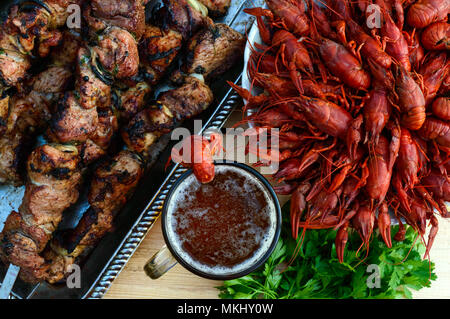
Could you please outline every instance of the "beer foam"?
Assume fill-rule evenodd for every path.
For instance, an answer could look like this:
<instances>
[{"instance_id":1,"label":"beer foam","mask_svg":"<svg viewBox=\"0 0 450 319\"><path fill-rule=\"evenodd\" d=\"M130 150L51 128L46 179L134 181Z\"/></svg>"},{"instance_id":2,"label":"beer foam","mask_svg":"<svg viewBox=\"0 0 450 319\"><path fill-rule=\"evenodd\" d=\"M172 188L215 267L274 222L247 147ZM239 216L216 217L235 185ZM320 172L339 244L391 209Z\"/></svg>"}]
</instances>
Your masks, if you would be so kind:
<instances>
[{"instance_id":1,"label":"beer foam","mask_svg":"<svg viewBox=\"0 0 450 319\"><path fill-rule=\"evenodd\" d=\"M241 192L253 192L252 186L257 188L264 196L265 201L269 204L260 212L266 214L269 218L269 226L267 230L264 234L259 234L255 227L252 228L248 222L241 238L234 238L234 242L242 245L246 242L246 235L252 235L254 239L259 242L260 246L249 259L242 262L231 267L221 266L213 266L202 263L192 258L190 254L183 249L183 239L177 234L176 229L178 227L185 229L189 226L186 222L174 216L178 208L182 207L184 203L195 200L193 193L202 187L202 191L207 192L211 190L212 186L199 183L193 174L184 179L178 186L172 196L167 208L166 221L166 232L172 248L176 253L182 259L193 268L203 273L212 275L229 276L243 271L251 267L261 260L269 249L275 237L277 228L277 213L275 204L270 193L265 185L261 181L245 170L234 166L222 165L216 165L215 170L216 174L223 174L229 172L236 172L243 178L245 182L243 187L234 180L228 180L219 186L221 191L228 192L238 191ZM201 217L207 215L209 210L219 207L208 207L193 213ZM256 203L248 202L249 206L258 209ZM242 249L238 249L239 254Z\"/></svg>"}]
</instances>

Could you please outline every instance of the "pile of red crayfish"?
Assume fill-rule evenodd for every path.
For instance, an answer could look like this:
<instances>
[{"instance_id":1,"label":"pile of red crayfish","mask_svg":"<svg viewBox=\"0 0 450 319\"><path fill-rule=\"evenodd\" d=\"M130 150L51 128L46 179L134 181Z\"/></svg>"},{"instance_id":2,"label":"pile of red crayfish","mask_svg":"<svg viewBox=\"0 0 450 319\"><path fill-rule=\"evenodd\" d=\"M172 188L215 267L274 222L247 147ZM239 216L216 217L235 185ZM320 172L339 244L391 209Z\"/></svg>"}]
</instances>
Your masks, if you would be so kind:
<instances>
[{"instance_id":1,"label":"pile of red crayfish","mask_svg":"<svg viewBox=\"0 0 450 319\"><path fill-rule=\"evenodd\" d=\"M450 70L448 53L450 49L449 0L372 0L358 1L336 0L266 0L268 8L245 9L247 13L255 16L263 44L253 43L248 72L253 86L263 89L265 93L255 96L245 89L229 83L247 102L244 110L253 109L258 111L244 120L256 124L259 130L271 132L270 128L278 128L279 149L271 149L266 160L279 160L279 170L272 176L281 184L276 189L279 194L291 194L290 216L293 238L298 238L301 229L328 229L337 229L336 246L337 257L342 263L350 226L358 232L368 253L370 239L376 227L387 246L391 248L391 212L399 222L399 229L392 239L399 241L404 240L405 222L415 229L426 246L425 259L428 255L438 229L437 213L443 217L450 217L445 202L450 201L450 88ZM427 228L430 224L429 236L425 238Z\"/></svg>"}]
</instances>

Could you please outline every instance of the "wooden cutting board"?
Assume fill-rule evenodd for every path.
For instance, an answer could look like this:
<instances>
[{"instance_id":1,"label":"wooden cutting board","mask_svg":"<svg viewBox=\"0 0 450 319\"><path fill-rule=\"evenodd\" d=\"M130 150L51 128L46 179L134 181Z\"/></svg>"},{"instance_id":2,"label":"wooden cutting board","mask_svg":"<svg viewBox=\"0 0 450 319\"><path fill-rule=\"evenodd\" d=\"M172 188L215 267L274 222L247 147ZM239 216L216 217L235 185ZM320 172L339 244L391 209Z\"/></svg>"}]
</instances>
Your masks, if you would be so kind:
<instances>
[{"instance_id":1,"label":"wooden cutting board","mask_svg":"<svg viewBox=\"0 0 450 319\"><path fill-rule=\"evenodd\" d=\"M161 278L153 280L146 276L143 270L144 265L150 257L160 249L164 244L160 220L158 220L148 234L104 297L105 298L131 298L196 299L211 299L218 298L218 291L215 287L220 286L222 282L201 278L191 273L178 264ZM431 252L431 258L436 265L436 272L438 279L432 283L432 286L413 293L414 298L450 298L450 221L439 218L439 231ZM224 127L230 127L240 119L241 113L236 111L230 118ZM287 201L287 197L280 197L280 205Z\"/></svg>"}]
</instances>

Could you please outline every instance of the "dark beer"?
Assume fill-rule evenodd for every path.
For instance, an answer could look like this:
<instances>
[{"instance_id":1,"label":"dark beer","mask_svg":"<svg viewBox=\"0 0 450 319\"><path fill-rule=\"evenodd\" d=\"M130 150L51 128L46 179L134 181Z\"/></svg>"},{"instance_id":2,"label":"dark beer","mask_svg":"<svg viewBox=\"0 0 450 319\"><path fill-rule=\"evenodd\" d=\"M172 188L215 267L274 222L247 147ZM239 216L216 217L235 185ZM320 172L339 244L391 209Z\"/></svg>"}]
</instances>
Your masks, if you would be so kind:
<instances>
[{"instance_id":1,"label":"dark beer","mask_svg":"<svg viewBox=\"0 0 450 319\"><path fill-rule=\"evenodd\" d=\"M176 254L192 267L204 273L215 275L228 275L238 273L250 267L263 257L273 242L277 225L277 215L275 205L265 185L248 172L235 166L217 165L216 170L216 175L213 181L207 184L200 184L193 175L188 176L177 188L168 206L166 224L167 235Z\"/></svg>"}]
</instances>

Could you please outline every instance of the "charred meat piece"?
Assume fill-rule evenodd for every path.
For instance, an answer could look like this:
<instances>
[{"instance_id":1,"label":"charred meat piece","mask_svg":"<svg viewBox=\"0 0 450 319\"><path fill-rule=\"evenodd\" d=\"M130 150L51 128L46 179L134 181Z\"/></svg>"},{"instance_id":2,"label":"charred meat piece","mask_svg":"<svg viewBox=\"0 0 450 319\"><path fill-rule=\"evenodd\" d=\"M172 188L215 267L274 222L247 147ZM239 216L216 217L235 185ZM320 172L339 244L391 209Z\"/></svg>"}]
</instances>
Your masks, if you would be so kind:
<instances>
[{"instance_id":1,"label":"charred meat piece","mask_svg":"<svg viewBox=\"0 0 450 319\"><path fill-rule=\"evenodd\" d=\"M52 117L48 133L49 140L54 142L69 143L84 143L95 131L98 124L98 116L97 109L95 108L86 109L81 106L74 92L67 92L63 100L58 103L56 112Z\"/></svg>"},{"instance_id":2,"label":"charred meat piece","mask_svg":"<svg viewBox=\"0 0 450 319\"><path fill-rule=\"evenodd\" d=\"M119 121L122 123L127 123L135 115L144 108L146 100L147 95L151 92L150 86L145 82L140 82L135 85L131 87L127 87L123 89L117 88L113 91L112 98L114 107L117 111L119 115Z\"/></svg>"},{"instance_id":3,"label":"charred meat piece","mask_svg":"<svg viewBox=\"0 0 450 319\"><path fill-rule=\"evenodd\" d=\"M47 271L46 280L52 283L59 281L65 277L68 273L69 265L73 264L78 256L98 243L98 242L106 233L111 231L113 227L113 218L123 207L130 196L134 191L143 174L143 164L136 154L125 149L112 158L106 160L98 166L94 173L89 194L89 201L90 207L84 215L75 229L56 234L50 245L50 249L47 249L44 255L51 265Z\"/></svg>"},{"instance_id":4,"label":"charred meat piece","mask_svg":"<svg viewBox=\"0 0 450 319\"><path fill-rule=\"evenodd\" d=\"M47 0L40 2L32 2L24 3L13 8L9 16L9 24L11 28L15 27L14 31L17 31L20 39L20 43L27 52L31 52L37 44L40 57L46 56L49 51L49 47L57 45L61 38L61 32L57 29L64 26L70 13L69 6L75 4L80 6L81 0Z\"/></svg>"},{"instance_id":5,"label":"charred meat piece","mask_svg":"<svg viewBox=\"0 0 450 319\"><path fill-rule=\"evenodd\" d=\"M41 131L45 128L50 118L50 115L53 110L53 104L60 98L72 79L72 73L69 68L62 66L52 66L37 75L29 82L30 92L23 96L13 96L10 100L10 106L7 124L8 131L17 131L25 133L32 133Z\"/></svg>"},{"instance_id":6,"label":"charred meat piece","mask_svg":"<svg viewBox=\"0 0 450 319\"><path fill-rule=\"evenodd\" d=\"M81 38L79 34L73 31L65 30L62 35L62 41L61 45L53 49L50 56L52 61L52 64L58 66L64 66L72 68L76 65L78 55L78 51L82 44Z\"/></svg>"},{"instance_id":7,"label":"charred meat piece","mask_svg":"<svg viewBox=\"0 0 450 319\"><path fill-rule=\"evenodd\" d=\"M98 123L95 130L86 142L78 146L81 155L82 161L85 166L97 160L106 154L110 146L114 136L118 130L118 121L116 116L110 107L106 109L97 109L98 117Z\"/></svg>"},{"instance_id":8,"label":"charred meat piece","mask_svg":"<svg viewBox=\"0 0 450 319\"><path fill-rule=\"evenodd\" d=\"M67 68L60 66L53 66L42 72L32 79L29 84L31 88L30 93L20 96L6 97L0 102L1 106L0 141L0 183L5 184L11 183L16 186L23 184L23 175L26 159L31 151L30 148L36 135L45 129L50 118L54 102L59 99L72 77L72 73Z\"/></svg>"},{"instance_id":9,"label":"charred meat piece","mask_svg":"<svg viewBox=\"0 0 450 319\"><path fill-rule=\"evenodd\" d=\"M67 9L70 4L80 4L82 0L47 0L45 1L29 1L12 7L9 13L8 18L3 24L0 29L0 74L4 86L15 86L25 79L28 71L31 66L31 56L36 55L43 57L47 56L50 52L50 48L59 45L63 37L61 32L57 29L65 24L69 13Z\"/></svg>"},{"instance_id":10,"label":"charred meat piece","mask_svg":"<svg viewBox=\"0 0 450 319\"><path fill-rule=\"evenodd\" d=\"M174 30L167 30L154 26L148 25L145 30L145 32L139 44L140 60L146 74L145 75L146 80L152 85L156 84L162 77L165 73L167 69L175 58L182 47L183 40L181 34Z\"/></svg>"},{"instance_id":11,"label":"charred meat piece","mask_svg":"<svg viewBox=\"0 0 450 319\"><path fill-rule=\"evenodd\" d=\"M0 235L0 256L4 263L12 263L22 268L25 273L32 273L37 280L41 279L43 275L44 259L39 255L45 247L61 219L63 211L75 202L78 197L78 190L81 178L78 153L75 147L59 145L44 145L35 149L30 156L27 164L28 180L23 201L18 212L11 213L5 223L5 227Z\"/></svg>"},{"instance_id":12,"label":"charred meat piece","mask_svg":"<svg viewBox=\"0 0 450 319\"><path fill-rule=\"evenodd\" d=\"M245 38L243 35L224 24L215 24L198 32L189 42L187 48L188 52L185 57L183 65L181 69L184 73L189 74L197 73L203 75L207 82L228 70L236 61L242 57L245 46Z\"/></svg>"},{"instance_id":13,"label":"charred meat piece","mask_svg":"<svg viewBox=\"0 0 450 319\"><path fill-rule=\"evenodd\" d=\"M161 104L155 104L143 110L135 115L129 122L127 126L122 129L122 137L128 148L146 157L149 155L147 150L152 145L163 135L169 133L175 126L174 116L168 107Z\"/></svg>"},{"instance_id":14,"label":"charred meat piece","mask_svg":"<svg viewBox=\"0 0 450 319\"><path fill-rule=\"evenodd\" d=\"M98 123L97 128L93 134L90 139L103 149L106 150L109 146L113 136L118 129L118 121L116 116L110 107L106 109L97 109L99 122Z\"/></svg>"},{"instance_id":15,"label":"charred meat piece","mask_svg":"<svg viewBox=\"0 0 450 319\"><path fill-rule=\"evenodd\" d=\"M10 110L6 125L6 131L10 133L13 132L19 132L25 134L36 135L36 133L41 131L46 125L50 117L50 113L49 109L51 101L47 100L45 96L35 91L33 91L24 97L12 97L10 100Z\"/></svg>"},{"instance_id":16,"label":"charred meat piece","mask_svg":"<svg viewBox=\"0 0 450 319\"><path fill-rule=\"evenodd\" d=\"M51 94L56 94L58 97L60 93L64 92L72 78L72 73L69 67L71 65L57 65L55 66L51 66L33 78L31 82L32 91L38 92L44 95Z\"/></svg>"},{"instance_id":17,"label":"charred meat piece","mask_svg":"<svg viewBox=\"0 0 450 319\"><path fill-rule=\"evenodd\" d=\"M101 163L95 171L94 177L91 184L91 188L89 194L89 202L93 210L107 214L115 214L117 210L122 208L126 201L130 192L137 184L142 174L142 162L136 154L127 150L123 150L114 157ZM85 239L82 243L88 244L89 239Z\"/></svg>"},{"instance_id":18,"label":"charred meat piece","mask_svg":"<svg viewBox=\"0 0 450 319\"><path fill-rule=\"evenodd\" d=\"M74 92L68 92L62 101L58 104L57 111L53 114L47 134L48 140L59 143L70 143L74 145L78 148L83 163L87 165L106 154L106 152L110 145L112 138L118 129L118 124L116 116L111 108L95 108L85 109L79 104Z\"/></svg>"},{"instance_id":19,"label":"charred meat piece","mask_svg":"<svg viewBox=\"0 0 450 319\"><path fill-rule=\"evenodd\" d=\"M213 94L209 86L204 83L204 80L190 75L186 80L184 85L178 88L164 92L158 97L158 103L167 107L173 115L176 121L180 122L197 115L209 107L213 100Z\"/></svg>"},{"instance_id":20,"label":"charred meat piece","mask_svg":"<svg viewBox=\"0 0 450 319\"><path fill-rule=\"evenodd\" d=\"M80 103L85 108L99 107L99 108L111 106L111 87L116 79L132 77L137 74L139 65L139 54L136 42L129 32L123 29L113 27L105 31L103 35L99 36L99 42L91 48L84 47L79 50L78 55L78 64L77 79L75 88L80 96Z\"/></svg>"},{"instance_id":21,"label":"charred meat piece","mask_svg":"<svg viewBox=\"0 0 450 319\"><path fill-rule=\"evenodd\" d=\"M25 135L19 132L8 132L0 137L0 184L11 184L15 186L19 186L23 184L25 167L24 162L28 153L28 150L30 146L30 139Z\"/></svg>"},{"instance_id":22,"label":"charred meat piece","mask_svg":"<svg viewBox=\"0 0 450 319\"><path fill-rule=\"evenodd\" d=\"M53 216L57 216L73 202L78 193L77 187L81 177L79 165L79 155L77 149L71 145L53 144L46 144L35 149L30 156L27 163L28 183L23 202L18 212L26 212L33 215L33 219L40 224L50 219L54 220ZM46 199L38 195L44 193L53 196L59 200L55 201Z\"/></svg>"},{"instance_id":23,"label":"charred meat piece","mask_svg":"<svg viewBox=\"0 0 450 319\"><path fill-rule=\"evenodd\" d=\"M99 36L99 40L97 45L93 47L94 57L95 63L97 58L103 68L115 78L119 79L133 76L138 72L139 58L137 43L133 36L126 30L116 27L110 27L103 34Z\"/></svg>"},{"instance_id":24,"label":"charred meat piece","mask_svg":"<svg viewBox=\"0 0 450 319\"><path fill-rule=\"evenodd\" d=\"M184 85L178 88L164 92L160 95L156 104L138 113L128 124L122 131L122 137L128 148L146 157L148 156L147 151L150 146L161 136L169 132L173 129L176 123L200 114L204 110L213 102L213 95L210 89L202 80L195 77L187 77Z\"/></svg>"},{"instance_id":25,"label":"charred meat piece","mask_svg":"<svg viewBox=\"0 0 450 319\"><path fill-rule=\"evenodd\" d=\"M148 0L91 0L86 7L84 11L84 16L92 32L97 32L104 30L109 26L116 26L126 30L132 34L136 39L140 39L144 31L145 23L145 5Z\"/></svg>"},{"instance_id":26,"label":"charred meat piece","mask_svg":"<svg viewBox=\"0 0 450 319\"><path fill-rule=\"evenodd\" d=\"M3 30L0 33L0 77L1 82L0 86L8 87L15 86L22 81L26 79L27 75L27 72L31 66L31 60L29 55L27 55L25 51L20 49L17 45L14 37L9 35Z\"/></svg>"},{"instance_id":27,"label":"charred meat piece","mask_svg":"<svg viewBox=\"0 0 450 319\"><path fill-rule=\"evenodd\" d=\"M6 132L8 119L9 114L10 110L10 95L6 95L0 99L0 135L2 135Z\"/></svg>"},{"instance_id":28,"label":"charred meat piece","mask_svg":"<svg viewBox=\"0 0 450 319\"><path fill-rule=\"evenodd\" d=\"M199 0L202 4L208 8L208 12L209 16L214 17L220 17L226 14L230 6L231 0Z\"/></svg>"},{"instance_id":29,"label":"charred meat piece","mask_svg":"<svg viewBox=\"0 0 450 319\"><path fill-rule=\"evenodd\" d=\"M110 105L111 97L111 90L110 86L112 83L112 78L100 70L98 64L91 55L91 53L88 49L83 47L78 51L78 66L75 90L79 96L82 107L88 109L95 107L105 107Z\"/></svg>"},{"instance_id":30,"label":"charred meat piece","mask_svg":"<svg viewBox=\"0 0 450 319\"><path fill-rule=\"evenodd\" d=\"M158 11L153 14L154 19L153 24L167 30L171 29L177 31L186 40L192 36L203 27L214 22L207 16L207 8L197 0L163 0L164 7L160 7Z\"/></svg>"}]
</instances>

